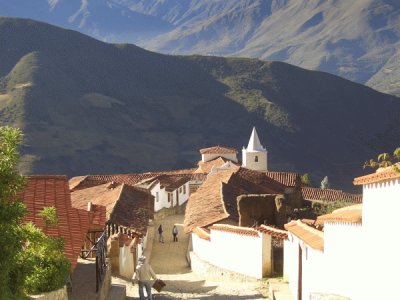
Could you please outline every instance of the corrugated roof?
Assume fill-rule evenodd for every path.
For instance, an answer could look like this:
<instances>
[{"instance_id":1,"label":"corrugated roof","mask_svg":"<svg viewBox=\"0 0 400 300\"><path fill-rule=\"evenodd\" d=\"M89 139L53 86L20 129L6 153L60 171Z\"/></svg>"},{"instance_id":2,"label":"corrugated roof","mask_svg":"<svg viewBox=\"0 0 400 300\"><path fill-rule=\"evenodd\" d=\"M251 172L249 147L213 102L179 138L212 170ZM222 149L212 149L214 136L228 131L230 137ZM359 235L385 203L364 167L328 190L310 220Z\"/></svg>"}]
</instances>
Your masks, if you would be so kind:
<instances>
[{"instance_id":1,"label":"corrugated roof","mask_svg":"<svg viewBox=\"0 0 400 300\"><path fill-rule=\"evenodd\" d=\"M28 213L24 220L26 222L32 222L50 236L56 236L64 238L64 253L70 261L73 270L77 264L77 260L81 250L81 247L84 243L90 224L90 219L89 212L84 209L73 208L71 204L71 199L67 177L65 176L57 176L47 175L45 176L29 176L24 191L20 193L21 199L28 209ZM45 207L55 207L58 218L58 223L57 225L46 228L43 219L38 215Z\"/></svg>"},{"instance_id":2,"label":"corrugated roof","mask_svg":"<svg viewBox=\"0 0 400 300\"><path fill-rule=\"evenodd\" d=\"M200 149L200 153L203 154L221 154L232 153L236 154L237 152L238 151L234 148L230 147L217 146L213 146L215 147L212 147Z\"/></svg>"},{"instance_id":3,"label":"corrugated roof","mask_svg":"<svg viewBox=\"0 0 400 300\"><path fill-rule=\"evenodd\" d=\"M315 188L309 187L302 187L301 190L303 199L310 201L323 201L332 202L343 201L349 203L362 203L362 194L353 194L344 192L340 190L326 189Z\"/></svg>"},{"instance_id":4,"label":"corrugated roof","mask_svg":"<svg viewBox=\"0 0 400 300\"><path fill-rule=\"evenodd\" d=\"M392 179L396 179L400 178L400 173L397 168L400 168L400 163L398 163L394 166L392 166L378 169L375 173L355 178L353 182L355 186L356 185L360 185L374 183Z\"/></svg>"},{"instance_id":5,"label":"corrugated roof","mask_svg":"<svg viewBox=\"0 0 400 300\"><path fill-rule=\"evenodd\" d=\"M297 221L292 221L289 223L285 224L285 229L287 230L311 247L317 250L323 251L324 249L324 233L303 223L299 220L295 220Z\"/></svg>"}]
</instances>

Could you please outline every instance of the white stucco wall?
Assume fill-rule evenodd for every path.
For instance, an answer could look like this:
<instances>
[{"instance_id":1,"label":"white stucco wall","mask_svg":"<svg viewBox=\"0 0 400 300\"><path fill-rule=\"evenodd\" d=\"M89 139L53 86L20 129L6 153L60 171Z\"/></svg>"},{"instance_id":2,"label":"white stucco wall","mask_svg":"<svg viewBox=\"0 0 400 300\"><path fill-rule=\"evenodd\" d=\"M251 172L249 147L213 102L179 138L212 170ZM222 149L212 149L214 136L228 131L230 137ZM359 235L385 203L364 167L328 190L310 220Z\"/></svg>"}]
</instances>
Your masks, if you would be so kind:
<instances>
[{"instance_id":1,"label":"white stucco wall","mask_svg":"<svg viewBox=\"0 0 400 300\"><path fill-rule=\"evenodd\" d=\"M154 206L155 212L156 212L164 208L169 208L173 206L180 205L184 204L188 199L190 194L189 189L189 182L188 182L183 185L177 189L172 192L169 192L164 189L166 188L161 188L161 187L160 183L155 184L151 189L151 193L154 197L155 204ZM168 203L168 194L171 193L172 195L172 201ZM178 191L178 200L177 198L176 191ZM184 193L184 189L185 191L187 193ZM185 189L182 187L185 186ZM158 197L157 195L158 192Z\"/></svg>"},{"instance_id":2,"label":"white stucco wall","mask_svg":"<svg viewBox=\"0 0 400 300\"><path fill-rule=\"evenodd\" d=\"M363 185L363 226L364 234L365 256L371 257L364 266L364 286L368 286L385 287L381 288L371 289L369 296L379 299L400 299L400 293L398 276L398 270L400 270L400 246L398 228L400 205L400 179L392 179L383 182ZM367 276L371 274L371 273L378 276Z\"/></svg>"},{"instance_id":3,"label":"white stucco wall","mask_svg":"<svg viewBox=\"0 0 400 300\"><path fill-rule=\"evenodd\" d=\"M223 157L225 158L233 161L236 162L238 161L236 153L224 153L220 154L202 154L202 161L205 162L212 160L219 157Z\"/></svg>"},{"instance_id":4,"label":"white stucco wall","mask_svg":"<svg viewBox=\"0 0 400 300\"><path fill-rule=\"evenodd\" d=\"M134 257L133 253L131 251L132 245L128 245L128 246L124 245L124 246L119 248L119 265L120 275L123 276L127 278L132 278L134 271L134 261L133 257ZM135 247L134 249L133 247L133 251L136 251Z\"/></svg>"},{"instance_id":5,"label":"white stucco wall","mask_svg":"<svg viewBox=\"0 0 400 300\"><path fill-rule=\"evenodd\" d=\"M243 148L242 153L242 163L243 167L254 170L259 171L266 171L268 170L267 159L267 152L265 151L249 151ZM258 158L258 162L255 162L255 157L257 156Z\"/></svg>"},{"instance_id":6,"label":"white stucco wall","mask_svg":"<svg viewBox=\"0 0 400 300\"><path fill-rule=\"evenodd\" d=\"M266 272L271 271L270 237L260 233L258 237L242 235L234 233L216 230L211 230L210 235L210 241L200 239L196 234L192 234L193 250L200 258L218 267L252 277L257 278L263 278Z\"/></svg>"}]
</instances>

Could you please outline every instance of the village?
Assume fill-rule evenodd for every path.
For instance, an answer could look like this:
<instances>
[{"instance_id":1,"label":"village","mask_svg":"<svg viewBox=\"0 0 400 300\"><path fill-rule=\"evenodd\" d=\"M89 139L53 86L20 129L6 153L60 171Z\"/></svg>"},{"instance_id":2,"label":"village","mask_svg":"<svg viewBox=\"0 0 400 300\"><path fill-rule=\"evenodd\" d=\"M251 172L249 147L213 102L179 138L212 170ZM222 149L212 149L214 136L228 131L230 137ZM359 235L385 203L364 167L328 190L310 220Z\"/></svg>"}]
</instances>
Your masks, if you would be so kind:
<instances>
[{"instance_id":1,"label":"village","mask_svg":"<svg viewBox=\"0 0 400 300\"><path fill-rule=\"evenodd\" d=\"M303 185L299 174L292 172L273 172L268 170L268 153L259 140L256 128L253 128L247 147L242 149L242 164L238 159L236 149L220 146L200 149L201 159L196 168L170 171L129 174L91 175L69 178L65 176L37 175L30 176L21 197L28 210L26 221L31 221L48 235L62 237L65 242L64 253L71 263L70 275L63 289L31 297L34 299L137 299L138 287L132 281L139 259L145 256L158 276L167 285L159 292L154 291L153 299L199 299L205 296L209 299L395 299L399 295L395 273L400 268L399 247L396 237L396 216L399 208L400 174L394 167L382 168L372 174L355 178L353 184L364 187L362 196L328 188L316 188ZM38 214L46 207L55 207L59 221L55 228L47 228ZM341 201L345 206L325 214L313 215L311 208Z\"/></svg>"}]
</instances>

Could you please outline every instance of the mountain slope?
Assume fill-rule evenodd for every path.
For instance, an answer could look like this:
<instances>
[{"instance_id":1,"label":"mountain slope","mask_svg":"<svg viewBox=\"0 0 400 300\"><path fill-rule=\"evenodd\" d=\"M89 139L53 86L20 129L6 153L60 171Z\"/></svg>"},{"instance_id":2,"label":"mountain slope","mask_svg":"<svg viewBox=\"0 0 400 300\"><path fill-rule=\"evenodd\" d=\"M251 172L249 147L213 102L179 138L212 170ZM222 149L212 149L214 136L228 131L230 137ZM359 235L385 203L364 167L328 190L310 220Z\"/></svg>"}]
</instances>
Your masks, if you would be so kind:
<instances>
[{"instance_id":1,"label":"mountain slope","mask_svg":"<svg viewBox=\"0 0 400 300\"><path fill-rule=\"evenodd\" d=\"M149 171L193 166L200 157L197 149L218 144L240 148L247 143L253 125L257 127L261 139L269 151L270 170L287 170L312 173L316 182L327 174L335 187L351 188L352 177L360 175L362 162L380 153L398 146L400 104L399 99L326 73L305 70L283 63L249 59L191 56L169 56L147 51L132 45L103 43L76 32L25 19L0 18L0 61L5 62L0 65L0 123L21 126L26 134L22 169L27 173L65 173L69 175Z\"/></svg>"},{"instance_id":2,"label":"mountain slope","mask_svg":"<svg viewBox=\"0 0 400 300\"><path fill-rule=\"evenodd\" d=\"M0 10L3 15L29 17L77 30L103 40L113 42L129 42L157 52L180 54L194 54L254 57L269 60L283 61L305 68L326 71L369 86L384 92L400 95L400 2L396 0L330 0L326 1L308 0L192 0L188 1L174 0L94 0L48 1L14 0L1 2Z\"/></svg>"}]
</instances>

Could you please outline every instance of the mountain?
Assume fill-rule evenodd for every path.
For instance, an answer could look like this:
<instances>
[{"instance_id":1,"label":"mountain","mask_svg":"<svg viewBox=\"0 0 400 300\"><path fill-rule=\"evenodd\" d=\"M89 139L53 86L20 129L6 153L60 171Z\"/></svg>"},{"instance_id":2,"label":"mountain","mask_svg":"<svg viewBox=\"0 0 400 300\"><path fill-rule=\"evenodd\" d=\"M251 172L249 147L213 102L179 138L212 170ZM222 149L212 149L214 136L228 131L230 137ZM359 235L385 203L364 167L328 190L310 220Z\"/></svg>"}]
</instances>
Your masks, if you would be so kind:
<instances>
[{"instance_id":1,"label":"mountain","mask_svg":"<svg viewBox=\"0 0 400 300\"><path fill-rule=\"evenodd\" d=\"M21 168L24 173L43 173L77 175L87 174L135 172L192 167L201 158L198 149L215 145L233 146L240 150L248 141L252 126L256 126L261 140L268 149L270 170L285 171L310 172L317 183L327 174L333 187L352 188L352 178L361 174L363 162L385 151L390 151L398 146L400 110L400 98L380 93L365 86L322 72L310 71L281 62L271 62L253 59L213 57L209 56L173 56L154 53L129 44L107 44L77 32L26 19L0 18L0 123L22 127L25 135Z\"/></svg>"},{"instance_id":2,"label":"mountain","mask_svg":"<svg viewBox=\"0 0 400 300\"><path fill-rule=\"evenodd\" d=\"M96 0L39 0L34 2L30 0L14 0L1 2L0 10L3 15L35 18L61 26L75 29L104 41L115 42L129 42L153 51L176 54L195 54L249 57L282 61L309 69L320 70L335 74L360 83L366 84L380 91L400 95L400 1L396 0L242 0L225 1L221 0Z\"/></svg>"}]
</instances>

